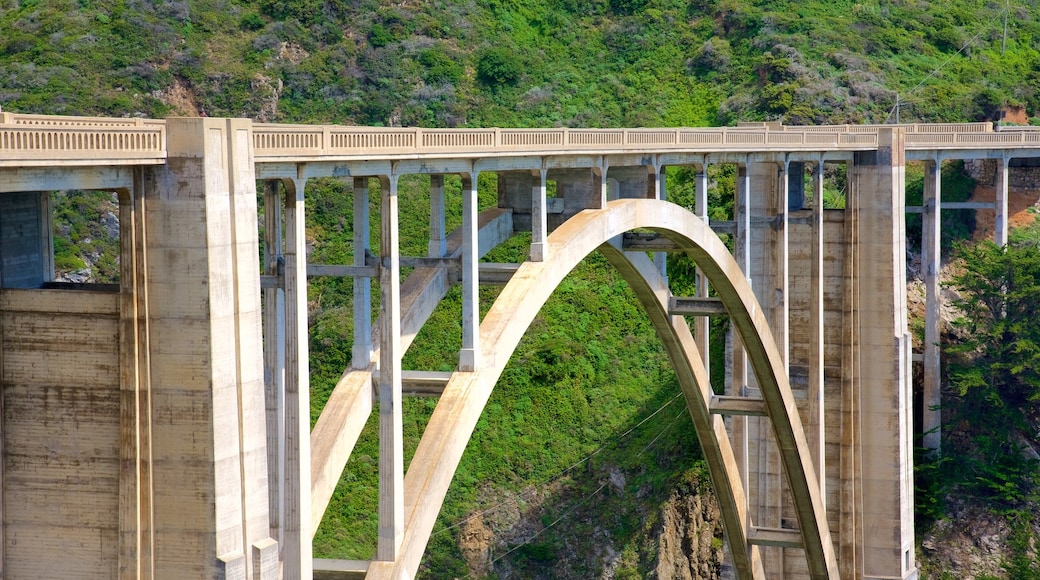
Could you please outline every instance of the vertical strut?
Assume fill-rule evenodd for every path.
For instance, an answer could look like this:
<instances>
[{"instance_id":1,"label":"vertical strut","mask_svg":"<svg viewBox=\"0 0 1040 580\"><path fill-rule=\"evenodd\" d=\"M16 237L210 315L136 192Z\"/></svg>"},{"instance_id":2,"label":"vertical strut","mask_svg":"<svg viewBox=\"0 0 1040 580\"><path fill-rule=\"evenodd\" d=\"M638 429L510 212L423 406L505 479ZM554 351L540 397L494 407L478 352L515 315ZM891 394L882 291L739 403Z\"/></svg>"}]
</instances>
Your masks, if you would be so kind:
<instances>
[{"instance_id":1,"label":"vertical strut","mask_svg":"<svg viewBox=\"0 0 1040 580\"><path fill-rule=\"evenodd\" d=\"M382 323L378 389L379 409L379 530L376 556L378 560L395 561L398 557L404 530L403 455L403 440L401 370L400 279L397 175L381 176L381 237L380 302Z\"/></svg>"},{"instance_id":2,"label":"vertical strut","mask_svg":"<svg viewBox=\"0 0 1040 580\"><path fill-rule=\"evenodd\" d=\"M354 338L352 354L352 369L368 369L372 362L371 280L369 277L356 276L353 280L353 308ZM368 177L360 177L353 180L353 264L357 267L365 267L370 245L370 223Z\"/></svg>"},{"instance_id":3,"label":"vertical strut","mask_svg":"<svg viewBox=\"0 0 1040 580\"><path fill-rule=\"evenodd\" d=\"M478 264L479 260L478 235L478 211L477 188L478 175L475 171L472 175L462 175L463 231L462 264L462 296L463 300L462 323L462 349L460 353L459 371L475 371L479 361L479 322Z\"/></svg>"},{"instance_id":4,"label":"vertical strut","mask_svg":"<svg viewBox=\"0 0 1040 580\"><path fill-rule=\"evenodd\" d=\"M305 214L305 203L304 199L305 179L292 180L295 189L285 195L286 246L285 251L286 352L285 396L285 477L283 484L285 519L283 523L283 537L285 542L283 554L285 580L310 580L312 575L310 455L309 352L308 341Z\"/></svg>"}]
</instances>

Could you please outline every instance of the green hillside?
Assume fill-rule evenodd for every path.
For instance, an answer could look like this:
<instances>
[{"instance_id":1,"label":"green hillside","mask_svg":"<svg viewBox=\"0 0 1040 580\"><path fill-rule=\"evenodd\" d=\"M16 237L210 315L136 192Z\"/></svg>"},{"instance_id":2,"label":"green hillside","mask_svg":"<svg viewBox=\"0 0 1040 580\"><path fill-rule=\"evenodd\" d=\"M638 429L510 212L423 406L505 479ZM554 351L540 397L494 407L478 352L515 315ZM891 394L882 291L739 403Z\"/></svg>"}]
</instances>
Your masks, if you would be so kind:
<instances>
[{"instance_id":1,"label":"green hillside","mask_svg":"<svg viewBox=\"0 0 1040 580\"><path fill-rule=\"evenodd\" d=\"M955 0L950 2L666 0L572 0L381 2L374 0L263 0L257 3L214 0L152 2L141 0L3 0L0 4L0 107L21 112L162 116L202 111L211 116L245 116L267 120L422 126L584 126L711 125L768 118L799 122L882 122L890 116L900 95L902 120L957 121L992 119L1004 103L1037 110L1040 69L1035 43L1040 33L1031 2L1011 4L1006 43L1002 43L1004 5L980 0Z\"/></svg>"},{"instance_id":2,"label":"green hillside","mask_svg":"<svg viewBox=\"0 0 1040 580\"><path fill-rule=\"evenodd\" d=\"M441 127L446 126L701 126L776 119L789 123L881 123L899 118L902 122L996 120L1005 106L1029 117L1040 109L1040 9L1036 2L933 1L545 0L259 0L0 0L0 107L8 112L155 117L194 115L249 117L257 121ZM454 481L423 567L427 577L446 578L506 574L522 577L648 576L657 564L668 505L703 497L703 527L704 575L715 574L722 533L712 521L708 479L672 373L649 324L620 278L595 256L577 268L555 294L525 338L492 396ZM376 446L373 423L359 442L315 542L316 556L367 559L375 552ZM349 361L352 328L350 283L318 278L310 287L314 416ZM312 261L347 262L353 254L349 185L318 180L308 185L308 238L313 247ZM116 270L102 249L103 229L80 222L111 200L72 194L56 196L57 211L71 221L55 244L69 270L94 262L99 277ZM407 353L405 369L450 370L459 347L459 294L452 291ZM1003 499L998 508L1015 516L1017 555L1025 554L1033 518L1024 516L1034 462L1016 463L1006 472L984 472ZM401 183L402 251L409 256L425 254L427 182L408 178ZM963 483L951 474L965 463L924 463L922 522L944 517L944 495ZM406 401L406 453L412 452L435 401L414 398ZM727 219L732 206L732 173L715 168L711 193L714 218ZM693 177L683 170L668 172L670 200L690 205ZM690 264L676 259L668 271L675 292L690 291ZM522 260L523 239L490 256L502 262ZM494 175L484 175L480 184L482 208L494 204ZM448 207L458 209L459 182L447 179ZM498 291L487 287L480 298L486 309ZM829 203L843 203L837 190L827 190ZM462 217L451 213L448 228L458 226Z\"/></svg>"}]
</instances>

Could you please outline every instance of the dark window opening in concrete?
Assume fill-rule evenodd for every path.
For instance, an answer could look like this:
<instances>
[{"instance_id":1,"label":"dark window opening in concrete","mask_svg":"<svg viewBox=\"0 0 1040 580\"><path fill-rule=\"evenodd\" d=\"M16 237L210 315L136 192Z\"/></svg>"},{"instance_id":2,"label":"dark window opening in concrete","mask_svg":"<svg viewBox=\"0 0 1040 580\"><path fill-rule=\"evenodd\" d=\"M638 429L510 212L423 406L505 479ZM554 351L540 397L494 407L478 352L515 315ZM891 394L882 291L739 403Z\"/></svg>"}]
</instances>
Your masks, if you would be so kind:
<instances>
[{"instance_id":1,"label":"dark window opening in concrete","mask_svg":"<svg viewBox=\"0 0 1040 580\"><path fill-rule=\"evenodd\" d=\"M58 288L102 290L113 284L118 284L120 243L119 236L118 204L114 193L91 191L63 191L59 192L19 192L0 195L0 288Z\"/></svg>"}]
</instances>

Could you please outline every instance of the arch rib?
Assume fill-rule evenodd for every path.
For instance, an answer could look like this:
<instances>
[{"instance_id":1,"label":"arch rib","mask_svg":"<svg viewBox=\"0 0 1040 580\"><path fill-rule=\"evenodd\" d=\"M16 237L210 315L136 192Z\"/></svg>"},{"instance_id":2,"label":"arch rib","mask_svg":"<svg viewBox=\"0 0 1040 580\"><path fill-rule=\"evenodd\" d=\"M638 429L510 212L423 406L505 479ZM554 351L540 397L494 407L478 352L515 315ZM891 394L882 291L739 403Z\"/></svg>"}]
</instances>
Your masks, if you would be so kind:
<instances>
[{"instance_id":1,"label":"arch rib","mask_svg":"<svg viewBox=\"0 0 1040 580\"><path fill-rule=\"evenodd\" d=\"M456 372L447 385L415 453L405 479L406 525L402 553L396 562L372 562L369 578L414 577L445 495L469 439L496 382L522 336L552 292L580 260L614 237L637 228L651 228L675 241L699 264L722 300L747 349L752 366L762 386L763 397L776 437L798 515L811 576L815 578L838 578L837 567L824 509L800 420L780 358L764 318L746 279L723 244L704 222L681 207L664 201L627 199L609 203L604 210L585 210L566 222L548 238L550 260L523 264L492 306L480 326L482 344L489 345L476 372ZM759 577L762 568L753 567L755 548L747 545L746 517L731 448L727 457L728 441L721 419L704 420L710 388L696 352L681 336L684 323L660 313L661 293L665 292L663 281L656 284L640 273L638 284L659 333L672 338L674 353L691 364L675 365L685 381L683 389L706 454L718 460L711 470L716 489L727 513L725 523L735 558L740 560L744 577ZM640 265L634 255L625 269L634 281Z\"/></svg>"}]
</instances>

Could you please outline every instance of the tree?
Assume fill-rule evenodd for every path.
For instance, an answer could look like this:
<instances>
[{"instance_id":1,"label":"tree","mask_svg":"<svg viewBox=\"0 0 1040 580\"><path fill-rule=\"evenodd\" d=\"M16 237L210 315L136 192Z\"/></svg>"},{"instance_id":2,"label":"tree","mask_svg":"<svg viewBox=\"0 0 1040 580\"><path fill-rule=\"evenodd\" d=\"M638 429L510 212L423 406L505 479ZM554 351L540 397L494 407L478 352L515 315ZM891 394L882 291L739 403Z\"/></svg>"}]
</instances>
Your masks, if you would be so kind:
<instances>
[{"instance_id":1,"label":"tree","mask_svg":"<svg viewBox=\"0 0 1040 580\"><path fill-rule=\"evenodd\" d=\"M947 346L950 385L956 394L945 410L947 444L956 454L951 465L965 489L1012 507L1020 503L1039 480L1035 457L1038 444L1036 430L1040 417L1040 284L1040 246L1017 239L1003 248L988 240L958 249L963 269L950 283L962 293L954 303L964 314L953 326L961 331L962 339Z\"/></svg>"}]
</instances>

